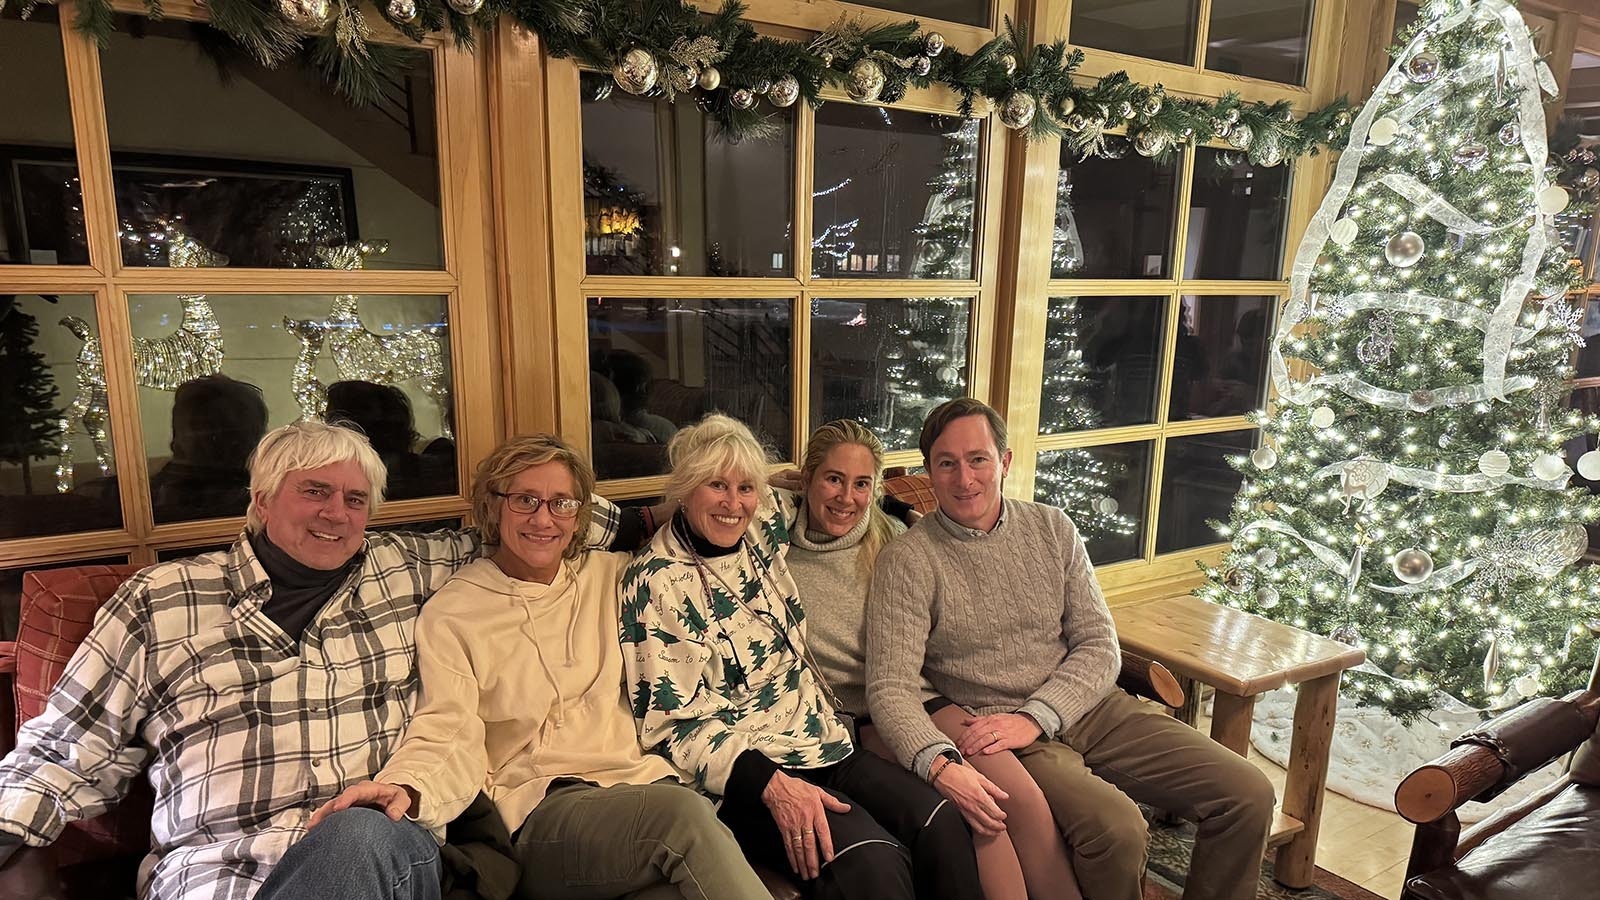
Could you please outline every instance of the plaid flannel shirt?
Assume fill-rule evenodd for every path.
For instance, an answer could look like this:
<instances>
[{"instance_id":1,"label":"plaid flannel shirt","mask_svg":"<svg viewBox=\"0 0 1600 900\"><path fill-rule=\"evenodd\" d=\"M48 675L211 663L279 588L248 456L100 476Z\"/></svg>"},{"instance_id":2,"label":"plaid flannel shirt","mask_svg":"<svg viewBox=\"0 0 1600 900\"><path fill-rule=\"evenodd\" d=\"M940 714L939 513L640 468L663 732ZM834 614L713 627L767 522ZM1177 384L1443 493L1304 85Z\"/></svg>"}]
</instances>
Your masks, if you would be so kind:
<instances>
[{"instance_id":1,"label":"plaid flannel shirt","mask_svg":"<svg viewBox=\"0 0 1600 900\"><path fill-rule=\"evenodd\" d=\"M400 739L417 694L415 627L421 604L478 551L470 531L431 534L369 533L354 573L317 615L298 646L261 611L272 587L248 540L241 538L231 549L145 569L130 579L102 609L52 694L45 712L20 729L17 749L0 763L0 828L38 847L53 842L69 821L99 814L121 797L132 777L146 767L156 796L151 853L141 868L140 896L164 900L247 900L305 829L311 812L345 788L378 772ZM617 508L601 500L595 513L588 541L605 547L618 527Z\"/></svg>"}]
</instances>

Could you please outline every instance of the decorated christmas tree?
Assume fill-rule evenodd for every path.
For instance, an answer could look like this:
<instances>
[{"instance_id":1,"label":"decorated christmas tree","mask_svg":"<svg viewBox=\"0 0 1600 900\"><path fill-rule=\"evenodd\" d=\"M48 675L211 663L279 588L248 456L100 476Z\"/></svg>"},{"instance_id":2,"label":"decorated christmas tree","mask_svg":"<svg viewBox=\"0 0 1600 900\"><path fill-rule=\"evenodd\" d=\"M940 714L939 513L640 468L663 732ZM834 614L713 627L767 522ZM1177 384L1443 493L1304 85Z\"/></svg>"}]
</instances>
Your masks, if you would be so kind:
<instances>
[{"instance_id":1,"label":"decorated christmas tree","mask_svg":"<svg viewBox=\"0 0 1600 900\"><path fill-rule=\"evenodd\" d=\"M1048 465L1042 460L1036 477L1035 500L1064 508L1086 540L1134 533L1138 525L1131 517L1119 512L1113 484L1126 472L1126 464L1103 461L1087 448L1070 448L1050 453ZM1101 414L1092 397L1099 387L1083 357L1081 341L1081 311L1076 297L1052 299L1048 314L1040 425L1041 434L1094 429L1101 425Z\"/></svg>"},{"instance_id":2,"label":"decorated christmas tree","mask_svg":"<svg viewBox=\"0 0 1600 900\"><path fill-rule=\"evenodd\" d=\"M1583 623L1600 614L1600 569L1576 567L1600 503L1570 481L1561 445L1596 424L1562 408L1572 351L1581 342L1579 313L1565 297L1575 272L1549 223L1570 199L1552 180L1542 101L1555 87L1516 8L1501 0L1433 0L1357 119L1331 185L1293 261L1290 295L1270 353L1275 404L1259 418L1264 444L1238 465L1247 477L1225 529L1233 547L1199 594L1365 648L1372 666L1347 681L1347 692L1403 717L1431 708L1445 693L1481 709L1579 686L1593 656ZM1600 476L1600 452L1579 459L1579 471Z\"/></svg>"},{"instance_id":3,"label":"decorated christmas tree","mask_svg":"<svg viewBox=\"0 0 1600 900\"><path fill-rule=\"evenodd\" d=\"M55 407L57 388L43 356L35 347L39 332L37 320L18 306L16 295L0 295L0 420L6 424L0 434L0 460L20 466L24 493L33 493L30 461L56 455L59 413Z\"/></svg>"}]
</instances>

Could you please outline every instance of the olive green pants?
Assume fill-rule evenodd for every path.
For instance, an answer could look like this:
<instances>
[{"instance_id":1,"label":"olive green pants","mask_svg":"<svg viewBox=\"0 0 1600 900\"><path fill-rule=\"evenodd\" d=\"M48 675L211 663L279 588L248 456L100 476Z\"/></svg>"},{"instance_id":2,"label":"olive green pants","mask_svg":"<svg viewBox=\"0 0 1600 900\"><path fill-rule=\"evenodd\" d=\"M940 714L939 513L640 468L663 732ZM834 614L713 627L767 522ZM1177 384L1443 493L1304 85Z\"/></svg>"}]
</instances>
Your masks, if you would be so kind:
<instances>
[{"instance_id":1,"label":"olive green pants","mask_svg":"<svg viewBox=\"0 0 1600 900\"><path fill-rule=\"evenodd\" d=\"M1044 794L1073 856L1073 867L1083 894L1093 900L1139 900L1148 844L1148 826L1135 800L1197 822L1198 832L1183 896L1185 900L1254 900L1274 806L1274 791L1268 779L1249 762L1160 710L1115 690L1056 740L1040 740L1015 752Z\"/></svg>"},{"instance_id":2,"label":"olive green pants","mask_svg":"<svg viewBox=\"0 0 1600 900\"><path fill-rule=\"evenodd\" d=\"M532 812L512 840L522 870L517 896L526 900L614 900L618 898L683 898L687 900L770 900L770 895L745 859L731 832L719 821L710 800L674 782L606 787L571 781L558 783Z\"/></svg>"}]
</instances>

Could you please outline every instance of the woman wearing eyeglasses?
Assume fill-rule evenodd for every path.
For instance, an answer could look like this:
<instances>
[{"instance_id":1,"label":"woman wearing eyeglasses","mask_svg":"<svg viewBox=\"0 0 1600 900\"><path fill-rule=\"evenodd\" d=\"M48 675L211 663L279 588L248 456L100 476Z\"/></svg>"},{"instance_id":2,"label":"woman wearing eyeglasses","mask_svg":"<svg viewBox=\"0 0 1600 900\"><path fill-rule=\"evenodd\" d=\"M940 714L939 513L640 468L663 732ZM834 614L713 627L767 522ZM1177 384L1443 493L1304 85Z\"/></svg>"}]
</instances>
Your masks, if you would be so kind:
<instances>
[{"instance_id":1,"label":"woman wearing eyeglasses","mask_svg":"<svg viewBox=\"0 0 1600 900\"><path fill-rule=\"evenodd\" d=\"M351 805L379 806L395 818L408 814L437 835L484 790L508 829L521 871L517 897L608 900L668 883L688 899L770 900L708 800L683 785L668 761L641 751L625 694L618 636L618 583L629 556L583 549L594 476L589 464L557 437L540 435L509 440L479 465L473 489L474 515L488 555L464 567L425 606L417 624L418 667L422 682L418 708L398 749L373 781L353 785L312 819Z\"/></svg>"},{"instance_id":2,"label":"woman wearing eyeglasses","mask_svg":"<svg viewBox=\"0 0 1600 900\"><path fill-rule=\"evenodd\" d=\"M878 900L971 900L982 896L972 843L959 811L910 772L857 748L806 648L804 613L785 560L793 502L781 500L766 484L767 456L746 426L726 416L714 414L674 435L668 449L673 468L665 494L682 507L627 569L622 586L622 646L642 745L661 751L709 792L723 796L719 813L752 859L796 873L809 897L868 897Z\"/></svg>"}]
</instances>

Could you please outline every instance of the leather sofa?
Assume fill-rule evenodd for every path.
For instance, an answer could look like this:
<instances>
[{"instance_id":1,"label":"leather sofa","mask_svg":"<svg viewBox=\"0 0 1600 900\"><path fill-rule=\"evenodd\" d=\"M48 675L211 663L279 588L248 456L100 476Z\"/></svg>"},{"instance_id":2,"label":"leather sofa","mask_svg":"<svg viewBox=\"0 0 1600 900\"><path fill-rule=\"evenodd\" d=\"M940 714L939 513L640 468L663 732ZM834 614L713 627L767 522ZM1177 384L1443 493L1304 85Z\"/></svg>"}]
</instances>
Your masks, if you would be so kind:
<instances>
[{"instance_id":1,"label":"leather sofa","mask_svg":"<svg viewBox=\"0 0 1600 900\"><path fill-rule=\"evenodd\" d=\"M1595 874L1600 866L1600 679L1600 664L1587 689L1559 698L1541 698L1525 703L1459 738L1448 752L1407 776L1396 790L1396 806L1402 816L1417 824L1403 896L1404 900L1554 900L1600 896ZM1521 802L1501 810L1463 833L1456 810L1467 801L1492 799L1527 774L1576 750L1572 765L1560 779Z\"/></svg>"}]
</instances>

